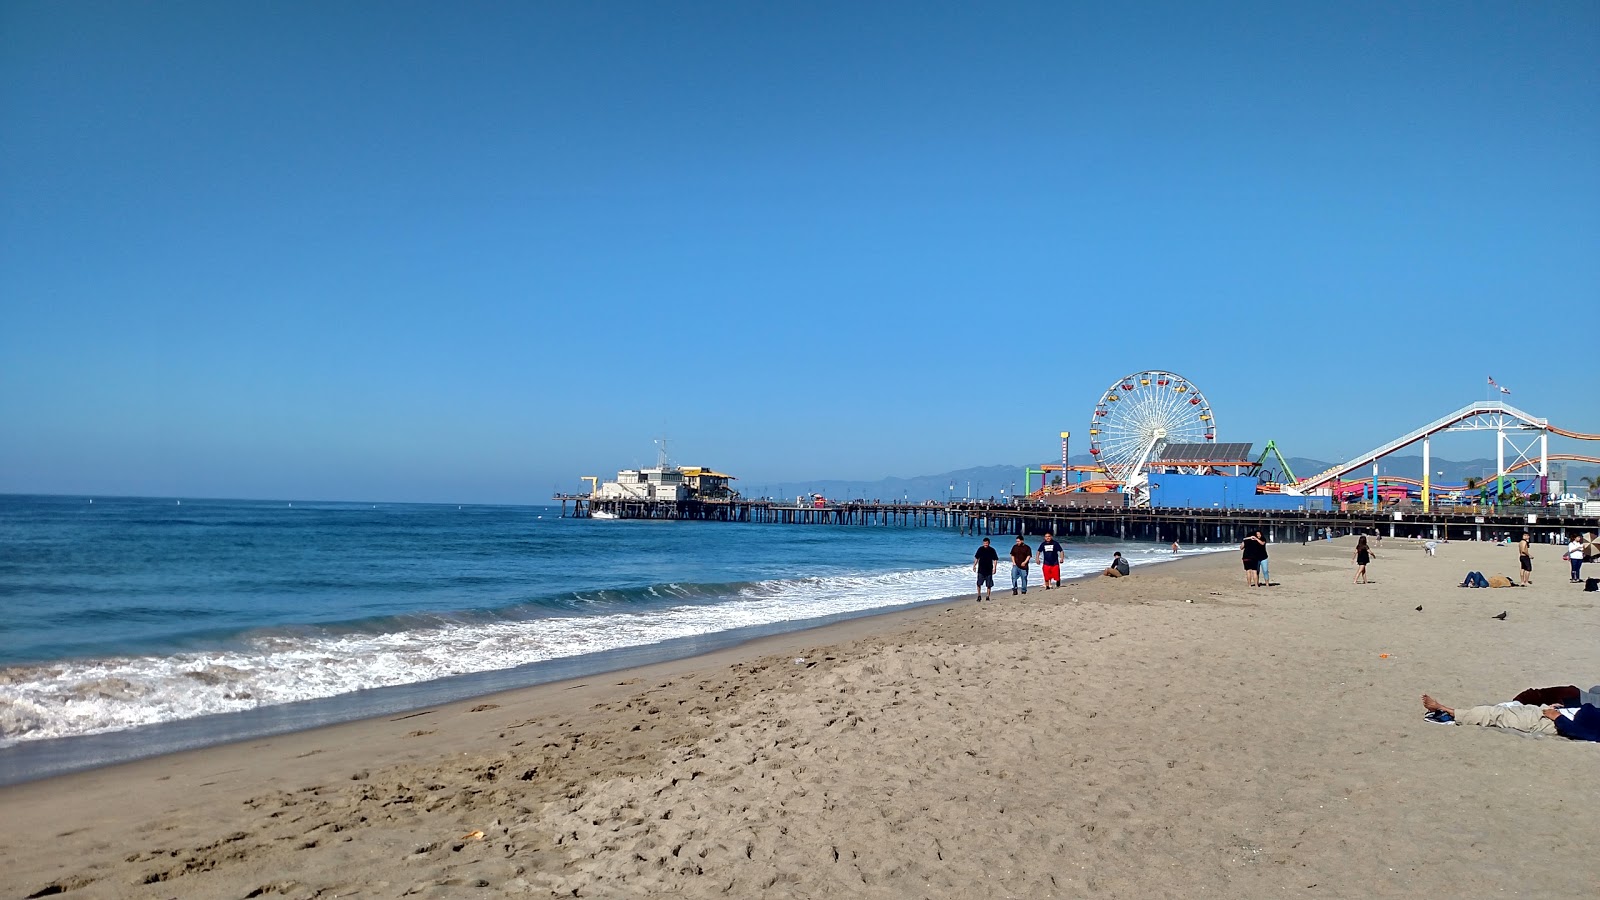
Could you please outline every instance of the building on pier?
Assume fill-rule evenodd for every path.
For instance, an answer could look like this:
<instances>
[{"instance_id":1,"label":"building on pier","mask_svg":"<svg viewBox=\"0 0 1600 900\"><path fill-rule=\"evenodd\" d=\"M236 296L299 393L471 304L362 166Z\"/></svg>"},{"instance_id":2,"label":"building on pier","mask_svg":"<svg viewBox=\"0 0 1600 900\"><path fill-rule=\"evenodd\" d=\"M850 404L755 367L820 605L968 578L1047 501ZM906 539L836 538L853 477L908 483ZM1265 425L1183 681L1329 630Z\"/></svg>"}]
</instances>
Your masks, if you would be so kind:
<instances>
[{"instance_id":1,"label":"building on pier","mask_svg":"<svg viewBox=\"0 0 1600 900\"><path fill-rule=\"evenodd\" d=\"M729 500L738 498L738 493L730 487L735 476L698 466L682 467L663 463L654 467L620 470L615 480L601 483L594 493L595 499L611 501L641 501L674 502L689 500Z\"/></svg>"}]
</instances>

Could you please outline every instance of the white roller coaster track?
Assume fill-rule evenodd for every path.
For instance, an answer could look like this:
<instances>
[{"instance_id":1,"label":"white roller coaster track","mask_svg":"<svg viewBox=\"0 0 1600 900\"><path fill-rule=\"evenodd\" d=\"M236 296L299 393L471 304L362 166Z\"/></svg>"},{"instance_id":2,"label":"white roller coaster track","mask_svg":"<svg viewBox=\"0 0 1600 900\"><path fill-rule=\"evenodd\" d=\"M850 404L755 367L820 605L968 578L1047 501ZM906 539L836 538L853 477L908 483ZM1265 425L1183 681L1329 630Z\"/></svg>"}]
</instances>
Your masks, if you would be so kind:
<instances>
[{"instance_id":1,"label":"white roller coaster track","mask_svg":"<svg viewBox=\"0 0 1600 900\"><path fill-rule=\"evenodd\" d=\"M1503 402L1485 401L1468 405L1415 430L1314 476L1284 488L1285 494L1304 495L1335 479L1372 464L1377 460L1420 440L1444 431L1495 430L1499 431L1520 430L1554 431L1546 419L1534 417Z\"/></svg>"}]
</instances>

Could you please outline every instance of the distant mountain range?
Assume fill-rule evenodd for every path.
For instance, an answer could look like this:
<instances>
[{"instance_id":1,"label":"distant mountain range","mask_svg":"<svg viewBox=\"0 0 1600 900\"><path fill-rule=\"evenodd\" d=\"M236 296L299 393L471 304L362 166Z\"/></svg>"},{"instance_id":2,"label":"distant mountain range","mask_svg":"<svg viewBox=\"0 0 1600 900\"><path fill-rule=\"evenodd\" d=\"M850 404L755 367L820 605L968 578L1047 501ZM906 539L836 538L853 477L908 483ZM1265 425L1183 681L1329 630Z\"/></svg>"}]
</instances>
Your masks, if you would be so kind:
<instances>
[{"instance_id":1,"label":"distant mountain range","mask_svg":"<svg viewBox=\"0 0 1600 900\"><path fill-rule=\"evenodd\" d=\"M794 497L804 494L819 493L834 499L900 500L918 502L930 499L1007 497L1024 491L1024 465L993 465L967 468L933 475L883 478L875 481L827 479L766 485L766 492L773 496ZM1464 484L1467 478L1481 479L1494 474L1496 464L1492 458L1455 461L1432 458L1434 481L1444 484ZM1421 478L1422 464L1421 456L1398 456L1380 460L1380 474ZM1304 478L1319 474L1336 463L1301 457L1288 457L1287 462L1297 477ZM1582 476L1600 477L1600 466L1572 464L1566 467L1568 484L1577 483ZM1269 478L1282 478L1276 459L1270 459L1264 468ZM1070 458L1073 464L1092 465L1092 456L1085 454ZM760 495L763 486L739 485L746 495ZM1552 473L1560 471L1561 462L1552 463ZM1030 487L1038 488L1038 478L1035 474Z\"/></svg>"}]
</instances>

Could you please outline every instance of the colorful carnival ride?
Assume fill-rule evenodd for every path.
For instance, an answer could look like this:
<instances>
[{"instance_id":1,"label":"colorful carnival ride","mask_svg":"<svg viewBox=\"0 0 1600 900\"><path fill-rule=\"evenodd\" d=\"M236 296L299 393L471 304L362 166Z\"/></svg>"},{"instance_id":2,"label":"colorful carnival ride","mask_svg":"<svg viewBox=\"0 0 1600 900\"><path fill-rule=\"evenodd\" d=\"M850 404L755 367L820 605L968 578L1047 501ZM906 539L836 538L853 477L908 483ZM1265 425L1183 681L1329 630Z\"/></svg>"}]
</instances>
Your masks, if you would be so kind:
<instances>
[{"instance_id":1,"label":"colorful carnival ride","mask_svg":"<svg viewBox=\"0 0 1600 900\"><path fill-rule=\"evenodd\" d=\"M1517 479L1506 477L1524 469L1535 469L1528 475L1538 480L1525 494L1542 494L1549 475L1549 462L1553 459L1600 463L1600 457L1576 454L1550 454L1548 444L1550 434L1585 441L1600 441L1600 434L1578 432L1551 426L1548 421L1499 401L1482 401L1470 404L1310 478L1279 486L1282 493L1306 495L1324 488L1332 492L1350 474L1371 466L1371 477L1355 480L1371 487L1371 496L1382 497L1382 478L1379 473L1378 460L1419 442L1422 446L1422 469L1418 495L1424 512L1429 509L1437 492L1431 482L1431 439L1438 434L1450 432L1494 432L1496 436L1496 468L1493 493L1484 495L1499 499ZM1512 451L1511 462L1507 463L1507 448Z\"/></svg>"},{"instance_id":2,"label":"colorful carnival ride","mask_svg":"<svg viewBox=\"0 0 1600 900\"><path fill-rule=\"evenodd\" d=\"M1274 441L1269 441L1259 457L1248 459L1250 444L1218 444L1214 412L1199 387L1180 375L1159 369L1130 374L1112 383L1095 405L1089 429L1091 465L1070 465L1067 453L1069 432L1061 432L1063 462L1026 470L1027 496L1036 499L1077 492L1125 492L1130 506L1148 505L1151 471L1197 474L1265 474L1269 455L1276 457L1279 478L1261 481L1258 493L1298 496L1325 495L1340 501L1396 502L1415 497L1426 511L1435 500L1496 503L1508 497L1546 494L1551 461L1600 463L1600 456L1549 452L1549 435L1584 441L1600 441L1600 434L1563 429L1500 401L1475 402L1311 477L1297 479ZM1469 484L1436 484L1431 482L1431 438L1444 432L1494 432L1496 436L1496 470L1492 476ZM1380 475L1378 461L1418 442L1422 444L1421 479ZM1031 475L1040 475L1040 489L1032 489ZM1371 474L1348 478L1370 466Z\"/></svg>"}]
</instances>

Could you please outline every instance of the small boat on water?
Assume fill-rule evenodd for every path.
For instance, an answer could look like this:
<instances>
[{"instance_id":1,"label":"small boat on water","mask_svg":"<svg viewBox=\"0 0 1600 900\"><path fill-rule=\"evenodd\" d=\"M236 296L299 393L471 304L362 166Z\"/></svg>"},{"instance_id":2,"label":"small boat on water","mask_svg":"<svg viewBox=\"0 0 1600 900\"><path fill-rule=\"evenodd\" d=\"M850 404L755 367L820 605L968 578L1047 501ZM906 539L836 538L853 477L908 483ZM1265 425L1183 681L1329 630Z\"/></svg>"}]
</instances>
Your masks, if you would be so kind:
<instances>
[{"instance_id":1,"label":"small boat on water","mask_svg":"<svg viewBox=\"0 0 1600 900\"><path fill-rule=\"evenodd\" d=\"M610 520L615 520L619 518L617 514L613 512L602 510L596 510L589 516L593 519Z\"/></svg>"}]
</instances>

